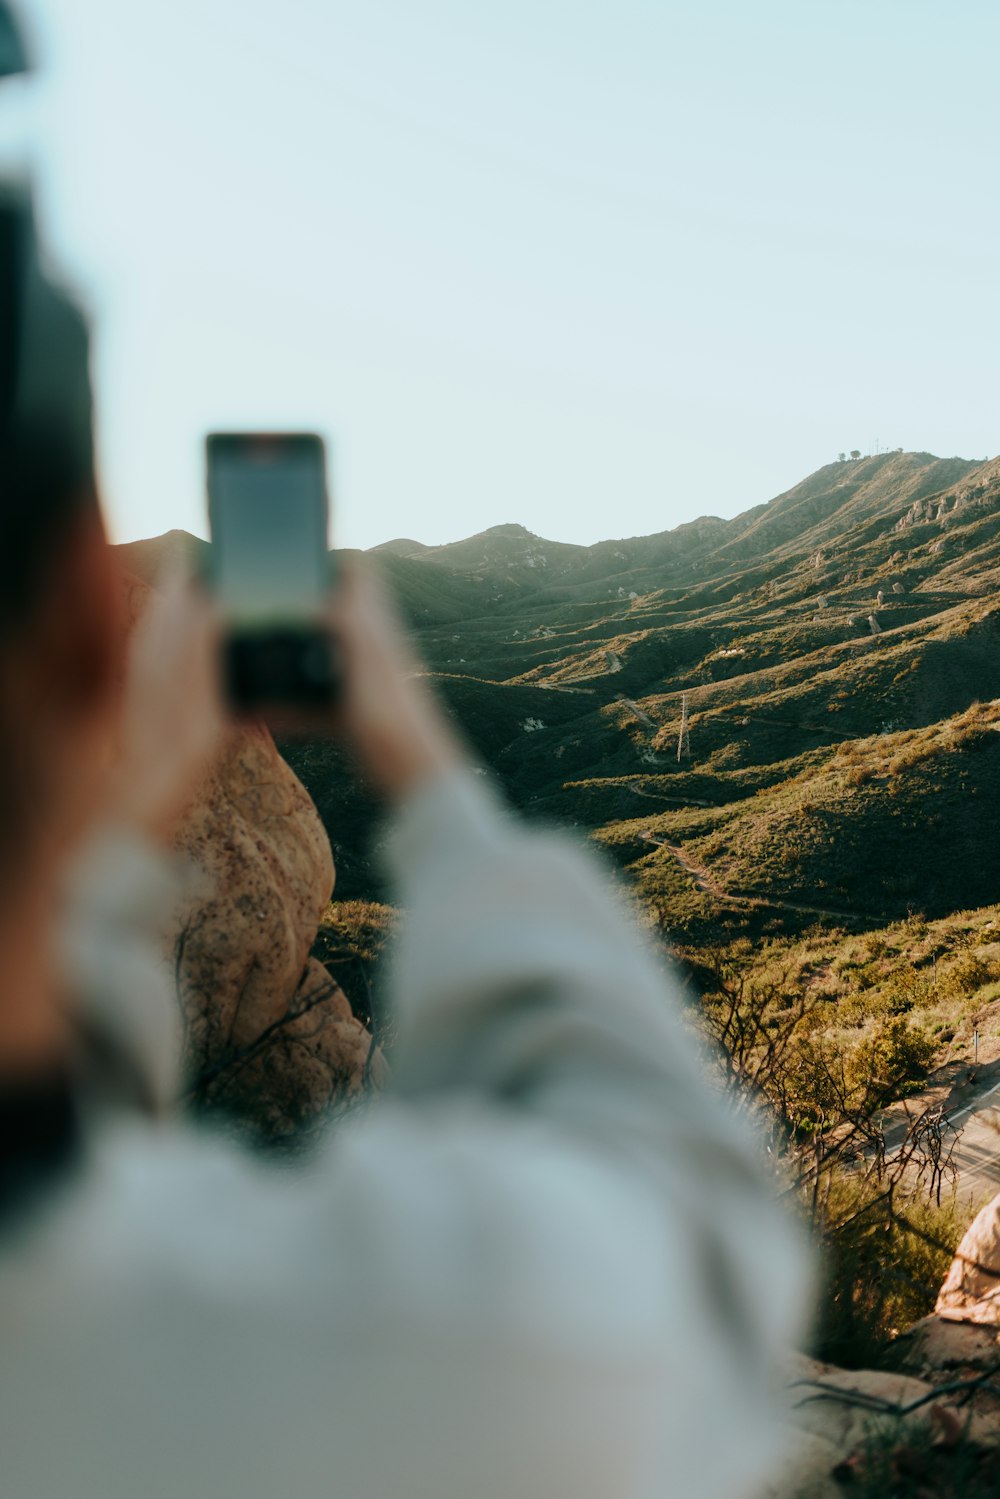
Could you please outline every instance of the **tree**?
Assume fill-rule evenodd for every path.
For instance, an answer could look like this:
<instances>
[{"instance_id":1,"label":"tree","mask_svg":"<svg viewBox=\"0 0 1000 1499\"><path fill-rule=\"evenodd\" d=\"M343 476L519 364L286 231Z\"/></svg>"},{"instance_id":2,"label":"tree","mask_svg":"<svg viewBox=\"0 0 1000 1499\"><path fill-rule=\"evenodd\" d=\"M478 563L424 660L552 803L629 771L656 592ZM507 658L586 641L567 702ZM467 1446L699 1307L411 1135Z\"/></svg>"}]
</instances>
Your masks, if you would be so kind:
<instances>
[{"instance_id":1,"label":"tree","mask_svg":"<svg viewBox=\"0 0 1000 1499\"><path fill-rule=\"evenodd\" d=\"M847 456L845 452L839 452L837 456L840 463L846 461L846 456Z\"/></svg>"},{"instance_id":2,"label":"tree","mask_svg":"<svg viewBox=\"0 0 1000 1499\"><path fill-rule=\"evenodd\" d=\"M861 458L861 453L859 449L855 449L850 451L850 458L855 461Z\"/></svg>"},{"instance_id":3,"label":"tree","mask_svg":"<svg viewBox=\"0 0 1000 1499\"><path fill-rule=\"evenodd\" d=\"M700 1017L722 1085L736 1107L753 1113L764 1129L768 1157L785 1196L793 1198L824 1249L827 1283L819 1306L818 1343L820 1356L858 1368L885 1354L895 1328L914 1321L932 1310L938 1287L952 1256L959 1227L954 1193L957 1135L940 1104L906 1109L903 1116L887 1120L883 1110L926 1078L936 1048L931 1037L902 1014L885 1016L855 1037L830 1026L828 1002L804 982L790 961L755 974L748 951L728 955L699 953L695 984L700 993Z\"/></svg>"}]
</instances>

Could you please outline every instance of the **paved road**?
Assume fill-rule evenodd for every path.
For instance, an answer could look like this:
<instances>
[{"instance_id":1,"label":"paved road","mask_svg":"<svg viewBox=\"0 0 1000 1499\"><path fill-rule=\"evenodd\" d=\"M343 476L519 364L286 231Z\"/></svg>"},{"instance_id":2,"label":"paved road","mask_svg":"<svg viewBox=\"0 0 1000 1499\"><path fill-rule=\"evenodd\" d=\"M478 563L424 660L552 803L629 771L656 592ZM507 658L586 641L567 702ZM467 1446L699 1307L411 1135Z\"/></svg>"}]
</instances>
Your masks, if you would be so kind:
<instances>
[{"instance_id":1,"label":"paved road","mask_svg":"<svg viewBox=\"0 0 1000 1499\"><path fill-rule=\"evenodd\" d=\"M969 1105L949 1115L949 1124L961 1132L954 1149L953 1159L958 1171L957 1182L960 1200L964 1202L981 1201L1000 1192L1000 1081L993 1084Z\"/></svg>"},{"instance_id":2,"label":"paved road","mask_svg":"<svg viewBox=\"0 0 1000 1499\"><path fill-rule=\"evenodd\" d=\"M997 1079L997 1063L985 1068L986 1077L980 1089L969 1102L957 1108L944 1110L943 1125L944 1150L951 1152L951 1161L956 1171L955 1184L960 1205L968 1211L1000 1192L1000 1083ZM905 1118L897 1117L886 1130L886 1142L890 1160L902 1148L907 1126ZM907 1108L919 1111L920 1099L911 1095ZM946 1175L944 1189L950 1190L951 1178Z\"/></svg>"}]
</instances>

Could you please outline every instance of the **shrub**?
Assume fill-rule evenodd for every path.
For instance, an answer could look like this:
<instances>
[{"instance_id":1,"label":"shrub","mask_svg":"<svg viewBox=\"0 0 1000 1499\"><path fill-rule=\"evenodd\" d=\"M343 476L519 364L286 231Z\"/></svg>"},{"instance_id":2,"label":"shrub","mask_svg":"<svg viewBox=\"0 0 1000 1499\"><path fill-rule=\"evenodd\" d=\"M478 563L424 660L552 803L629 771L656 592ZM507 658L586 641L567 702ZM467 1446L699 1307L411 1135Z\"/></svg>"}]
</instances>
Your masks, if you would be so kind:
<instances>
[{"instance_id":1,"label":"shrub","mask_svg":"<svg viewBox=\"0 0 1000 1499\"><path fill-rule=\"evenodd\" d=\"M932 984L926 976L916 972L909 966L896 971L882 988L879 997L879 1008L883 1014L894 1016L904 1015L931 1002L934 996Z\"/></svg>"},{"instance_id":2,"label":"shrub","mask_svg":"<svg viewBox=\"0 0 1000 1499\"><path fill-rule=\"evenodd\" d=\"M378 960L393 930L397 914L393 906L361 900L332 901L324 913L311 954L322 962L344 991L355 1016L370 1028L379 1024L378 1005L372 990L377 987ZM389 1025L379 1025L379 1038L383 1045L391 1044L391 1016Z\"/></svg>"},{"instance_id":3,"label":"shrub","mask_svg":"<svg viewBox=\"0 0 1000 1499\"><path fill-rule=\"evenodd\" d=\"M855 1076L859 1083L871 1081L873 1097L877 1099L877 1107L904 1096L925 1079L936 1050L935 1041L923 1027L910 1024L904 1015L895 1015L884 1022L877 1024L861 1044L853 1060Z\"/></svg>"},{"instance_id":4,"label":"shrub","mask_svg":"<svg viewBox=\"0 0 1000 1499\"><path fill-rule=\"evenodd\" d=\"M826 1204L823 1232L823 1267L825 1290L820 1302L816 1349L819 1357L847 1367L864 1367L882 1361L896 1334L933 1310L938 1290L965 1224L952 1195L939 1206L917 1187L907 1196L887 1193L872 1182L840 1166L834 1174Z\"/></svg>"},{"instance_id":5,"label":"shrub","mask_svg":"<svg viewBox=\"0 0 1000 1499\"><path fill-rule=\"evenodd\" d=\"M974 993L992 980L995 975L991 966L978 953L967 949L949 968L947 974L947 983L963 995Z\"/></svg>"},{"instance_id":6,"label":"shrub","mask_svg":"<svg viewBox=\"0 0 1000 1499\"><path fill-rule=\"evenodd\" d=\"M997 1499L996 1448L965 1430L943 1439L943 1422L935 1419L936 1406L928 1420L924 1411L906 1421L886 1415L872 1418L864 1448L844 1469L833 1470L840 1482L849 1482L853 1499L976 1499Z\"/></svg>"}]
</instances>

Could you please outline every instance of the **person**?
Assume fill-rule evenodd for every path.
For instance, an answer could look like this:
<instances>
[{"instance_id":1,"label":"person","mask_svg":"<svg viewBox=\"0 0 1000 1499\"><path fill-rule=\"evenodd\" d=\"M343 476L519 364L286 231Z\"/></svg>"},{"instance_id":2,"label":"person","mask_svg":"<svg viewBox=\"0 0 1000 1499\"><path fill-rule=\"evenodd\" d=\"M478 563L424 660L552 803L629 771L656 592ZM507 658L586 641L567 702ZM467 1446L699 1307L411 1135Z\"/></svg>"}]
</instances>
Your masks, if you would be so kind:
<instances>
[{"instance_id":1,"label":"person","mask_svg":"<svg viewBox=\"0 0 1000 1499\"><path fill-rule=\"evenodd\" d=\"M683 1020L677 987L644 942L604 869L567 836L521 826L473 771L448 719L417 672L377 583L349 569L329 608L344 667L344 698L329 729L346 740L390 809L389 857L404 918L388 981L398 1027L389 1087L302 1162L275 1166L186 1121L175 1107L178 1014L156 954L181 877L169 855L170 831L225 729L218 698L211 607L187 587L171 587L153 610L126 665L115 558L105 538L93 475L84 323L27 256L22 206L0 210L0 276L6 312L0 374L0 712L2 716L0 973L0 1487L5 1499L272 1499L275 1494L325 1493L386 1499L653 1499L748 1495L777 1450L774 1382L784 1346L801 1331L809 1279L806 1258L761 1169L758 1142L723 1108Z\"/></svg>"}]
</instances>

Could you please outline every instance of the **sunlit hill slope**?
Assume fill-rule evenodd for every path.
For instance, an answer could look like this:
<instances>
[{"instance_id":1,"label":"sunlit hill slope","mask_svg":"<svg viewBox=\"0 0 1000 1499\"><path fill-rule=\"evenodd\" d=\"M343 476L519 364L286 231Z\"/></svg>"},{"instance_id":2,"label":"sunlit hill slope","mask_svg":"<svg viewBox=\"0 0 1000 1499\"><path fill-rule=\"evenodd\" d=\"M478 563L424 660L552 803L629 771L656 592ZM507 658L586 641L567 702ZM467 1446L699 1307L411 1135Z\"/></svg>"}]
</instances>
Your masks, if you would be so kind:
<instances>
[{"instance_id":1,"label":"sunlit hill slope","mask_svg":"<svg viewBox=\"0 0 1000 1499\"><path fill-rule=\"evenodd\" d=\"M582 547L546 541L511 523L444 547L399 539L375 550L410 619L430 672L463 727L478 761L525 811L585 828L604 843L681 935L748 923L747 908L726 908L724 896L753 896L756 926L806 924L810 915L766 905L771 900L842 912L862 923L894 921L917 909L931 917L1000 900L1000 857L990 815L1000 783L1000 562L1000 460L976 462L921 453L895 453L825 466L783 494L728 521L708 517L658 534ZM333 839L343 895L370 895L380 889L364 844L374 810L336 749L314 743L286 749L315 798ZM128 567L147 575L190 540L175 534L122 548ZM688 701L688 741L678 759L682 697Z\"/></svg>"}]
</instances>

